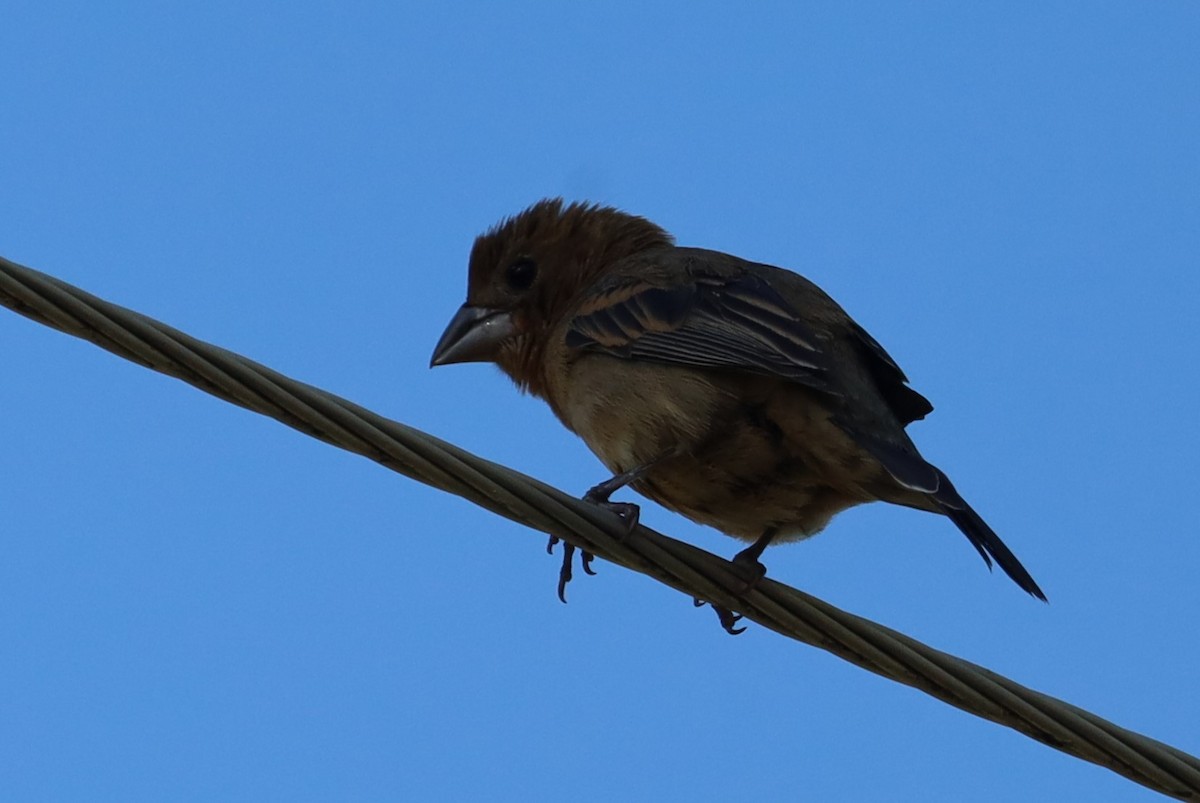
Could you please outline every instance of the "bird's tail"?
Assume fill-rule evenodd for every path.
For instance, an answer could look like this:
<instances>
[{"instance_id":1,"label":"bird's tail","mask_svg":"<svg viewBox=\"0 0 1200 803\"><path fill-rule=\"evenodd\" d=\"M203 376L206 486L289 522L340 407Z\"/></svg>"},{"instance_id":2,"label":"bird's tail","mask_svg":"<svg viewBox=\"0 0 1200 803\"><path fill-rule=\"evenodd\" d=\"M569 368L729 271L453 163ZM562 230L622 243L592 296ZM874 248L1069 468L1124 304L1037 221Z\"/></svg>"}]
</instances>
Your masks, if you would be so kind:
<instances>
[{"instance_id":1,"label":"bird's tail","mask_svg":"<svg viewBox=\"0 0 1200 803\"><path fill-rule=\"evenodd\" d=\"M1043 601L1047 601L1045 594L1018 559L989 526L958 493L946 475L935 468L939 480L937 490L929 494L929 498L940 511L953 521L976 549L991 569L993 558L1003 571L1026 592Z\"/></svg>"},{"instance_id":2,"label":"bird's tail","mask_svg":"<svg viewBox=\"0 0 1200 803\"><path fill-rule=\"evenodd\" d=\"M958 493L949 479L941 470L924 460L902 433L900 439L891 441L863 434L860 430L839 422L845 431L878 460L902 492L896 497L880 497L896 503L944 514L954 522L980 554L990 569L994 560L1008 576L1026 592L1043 601L1048 599L1029 573L998 536Z\"/></svg>"}]
</instances>

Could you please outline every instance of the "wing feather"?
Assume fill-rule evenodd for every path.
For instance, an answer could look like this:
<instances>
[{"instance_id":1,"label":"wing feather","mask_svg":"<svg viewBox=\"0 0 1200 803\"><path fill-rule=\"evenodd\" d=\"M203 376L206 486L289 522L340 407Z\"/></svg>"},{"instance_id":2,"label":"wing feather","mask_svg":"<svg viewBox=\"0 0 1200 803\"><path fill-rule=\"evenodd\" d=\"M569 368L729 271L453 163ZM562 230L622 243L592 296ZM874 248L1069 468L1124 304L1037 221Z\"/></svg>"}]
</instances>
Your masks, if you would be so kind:
<instances>
[{"instance_id":1,"label":"wing feather","mask_svg":"<svg viewBox=\"0 0 1200 803\"><path fill-rule=\"evenodd\" d=\"M567 334L568 347L612 353L619 356L693 367L732 369L781 377L829 392L827 357L819 347L820 341L783 298L764 281L750 274L727 278L700 278L682 285L659 287L640 281L628 281L597 294L572 321Z\"/></svg>"}]
</instances>

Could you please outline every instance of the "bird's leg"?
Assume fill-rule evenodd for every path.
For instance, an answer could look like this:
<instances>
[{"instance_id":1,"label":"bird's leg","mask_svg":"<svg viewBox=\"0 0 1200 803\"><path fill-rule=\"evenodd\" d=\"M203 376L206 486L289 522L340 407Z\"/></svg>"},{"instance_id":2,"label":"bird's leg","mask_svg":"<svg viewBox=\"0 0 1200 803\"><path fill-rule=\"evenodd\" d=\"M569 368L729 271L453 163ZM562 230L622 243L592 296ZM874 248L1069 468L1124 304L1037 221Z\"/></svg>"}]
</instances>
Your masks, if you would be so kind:
<instances>
[{"instance_id":1,"label":"bird's leg","mask_svg":"<svg viewBox=\"0 0 1200 803\"><path fill-rule=\"evenodd\" d=\"M753 589L766 574L766 568L759 560L764 550L772 541L779 531L776 527L770 527L750 546L736 554L732 560L739 573L747 580L746 585L739 593L745 593Z\"/></svg>"}]
</instances>

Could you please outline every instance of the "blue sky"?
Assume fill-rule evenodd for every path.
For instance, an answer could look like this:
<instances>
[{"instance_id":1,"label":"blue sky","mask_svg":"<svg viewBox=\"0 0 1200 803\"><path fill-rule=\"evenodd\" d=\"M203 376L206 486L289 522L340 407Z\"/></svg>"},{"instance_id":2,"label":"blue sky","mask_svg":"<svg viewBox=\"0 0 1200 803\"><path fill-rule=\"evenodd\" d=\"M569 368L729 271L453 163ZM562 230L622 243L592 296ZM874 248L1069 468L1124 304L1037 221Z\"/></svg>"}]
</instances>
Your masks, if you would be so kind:
<instances>
[{"instance_id":1,"label":"blue sky","mask_svg":"<svg viewBox=\"0 0 1200 803\"><path fill-rule=\"evenodd\" d=\"M0 253L558 485L581 492L606 475L585 447L487 365L427 370L430 349L464 293L467 250L477 232L545 195L603 201L652 218L689 243L797 269L822 285L886 346L938 409L910 432L1029 567L1052 601L1039 605L983 564L947 520L879 505L844 513L819 538L766 553L771 576L1193 753L1200 750L1197 458L1196 301L1200 296L1200 4L1162 3L193 4L11 2L0 30ZM648 579L602 564L559 604L543 536L29 321L0 310L0 788L10 800L497 799L1152 800L1133 783L757 627L729 639L711 614ZM647 524L727 556L738 544L646 502Z\"/></svg>"}]
</instances>

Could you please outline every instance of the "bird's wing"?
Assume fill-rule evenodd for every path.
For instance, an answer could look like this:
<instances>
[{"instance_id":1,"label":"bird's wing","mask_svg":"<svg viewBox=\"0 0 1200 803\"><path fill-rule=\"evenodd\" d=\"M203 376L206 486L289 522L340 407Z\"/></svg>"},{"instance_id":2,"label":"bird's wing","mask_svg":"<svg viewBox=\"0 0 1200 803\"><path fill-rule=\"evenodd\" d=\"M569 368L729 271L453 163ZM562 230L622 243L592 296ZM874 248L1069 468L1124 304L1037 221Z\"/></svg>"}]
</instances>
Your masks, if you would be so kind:
<instances>
[{"instance_id":1,"label":"bird's wing","mask_svg":"<svg viewBox=\"0 0 1200 803\"><path fill-rule=\"evenodd\" d=\"M566 339L567 347L613 354L620 357L700 368L732 369L780 377L829 393L836 392L828 380L829 358L821 342L787 302L763 279L748 273L734 276L690 277L688 281L665 287L634 278L612 281L597 289L569 324Z\"/></svg>"},{"instance_id":2,"label":"bird's wing","mask_svg":"<svg viewBox=\"0 0 1200 803\"><path fill-rule=\"evenodd\" d=\"M922 419L933 410L932 404L922 395L907 385L907 377L898 365L877 341L857 323L850 321L850 327L863 362L884 399L902 425Z\"/></svg>"}]
</instances>

